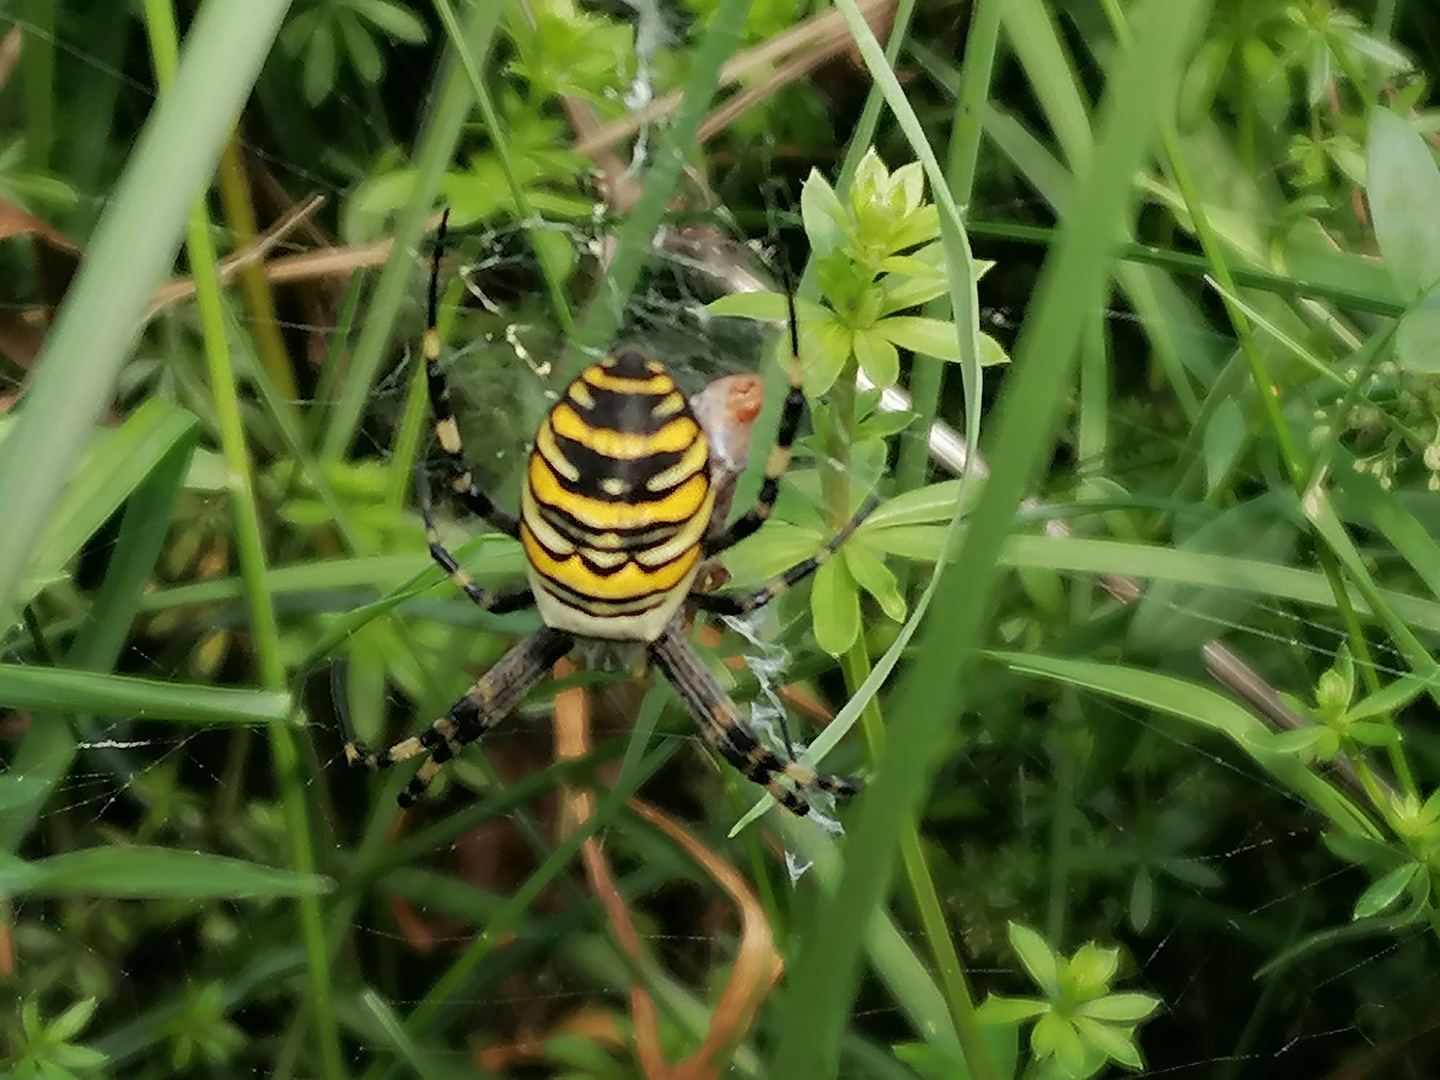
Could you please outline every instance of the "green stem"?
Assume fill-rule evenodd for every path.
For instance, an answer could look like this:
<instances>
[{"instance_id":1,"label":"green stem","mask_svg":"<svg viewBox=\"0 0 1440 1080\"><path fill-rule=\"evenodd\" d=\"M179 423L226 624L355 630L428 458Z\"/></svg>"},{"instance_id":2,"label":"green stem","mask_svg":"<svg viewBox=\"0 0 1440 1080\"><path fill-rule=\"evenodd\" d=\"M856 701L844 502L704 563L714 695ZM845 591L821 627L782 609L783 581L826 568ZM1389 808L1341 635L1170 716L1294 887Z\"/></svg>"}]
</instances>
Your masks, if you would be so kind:
<instances>
[{"instance_id":1,"label":"green stem","mask_svg":"<svg viewBox=\"0 0 1440 1080\"><path fill-rule=\"evenodd\" d=\"M304 429L306 447L313 452L318 452L326 415L331 405L336 383L344 372L348 344L367 276L364 267L357 269L351 274L341 306L339 316L331 330L330 340L311 401Z\"/></svg>"},{"instance_id":2,"label":"green stem","mask_svg":"<svg viewBox=\"0 0 1440 1080\"><path fill-rule=\"evenodd\" d=\"M953 941L933 877L930 872L917 823L912 815L901 831L900 851L906 878L932 958L939 976L952 1021L973 1080L997 1080L998 1075L993 1066L976 1017L973 996ZM870 673L870 661L862 635L840 658L848 693L854 695ZM861 712L860 725L870 760L878 760L884 743L885 729L878 702L873 697Z\"/></svg>"},{"instance_id":3,"label":"green stem","mask_svg":"<svg viewBox=\"0 0 1440 1080\"><path fill-rule=\"evenodd\" d=\"M211 390L230 487L239 562L245 587L253 644L263 687L280 692L286 689L277 620L265 580L265 561L243 424L233 368L227 342L216 255L212 244L208 214L202 197L195 200L188 222L187 249L195 286ZM344 1076L326 956L319 899L311 894L297 901L310 983L308 998L318 1031L323 1075L334 1080ZM294 869L302 873L315 872L303 783L291 726L277 721L268 727ZM178 63L178 37L170 0L145 0L144 13L156 74L162 94L173 84Z\"/></svg>"},{"instance_id":4,"label":"green stem","mask_svg":"<svg viewBox=\"0 0 1440 1080\"><path fill-rule=\"evenodd\" d=\"M1060 949L1065 938L1072 864L1071 851L1077 817L1076 796L1078 765L1078 747L1083 741L1084 732L1078 696L1067 687L1058 712L1062 720L1055 737L1059 747L1056 764L1054 807L1050 835L1051 857L1046 929L1047 940L1053 948Z\"/></svg>"},{"instance_id":5,"label":"green stem","mask_svg":"<svg viewBox=\"0 0 1440 1080\"><path fill-rule=\"evenodd\" d=\"M1003 0L980 0L973 8L952 121L946 173L955 204L967 210L972 198L982 132L981 118L988 95L997 50ZM938 411L946 364L932 358L916 356L912 361L909 389L913 408L919 419L902 438L896 472L896 491L911 491L924 484L929 461L929 432ZM947 297L940 297L927 306L926 315L947 320L954 318ZM909 577L910 567L901 569Z\"/></svg>"},{"instance_id":6,"label":"green stem","mask_svg":"<svg viewBox=\"0 0 1440 1080\"><path fill-rule=\"evenodd\" d=\"M53 122L54 111L53 94L55 12L58 5L52 0L28 0L23 11L26 22L21 59L24 77L26 124L25 156L27 169L34 172L46 172L49 168L54 129Z\"/></svg>"},{"instance_id":7,"label":"green stem","mask_svg":"<svg viewBox=\"0 0 1440 1080\"><path fill-rule=\"evenodd\" d=\"M263 266L257 262L249 262L238 269L238 282L250 316L248 324L262 363L272 382L281 393L280 407L293 413L299 394L278 319L273 295ZM222 152L219 170L219 189L225 219L236 249L245 249L258 238L258 228L250 186L243 164L238 139L232 136Z\"/></svg>"},{"instance_id":8,"label":"green stem","mask_svg":"<svg viewBox=\"0 0 1440 1080\"><path fill-rule=\"evenodd\" d=\"M1394 299L1335 283L1307 280L1293 275L1287 276L1256 268L1237 267L1230 270L1231 278L1238 284L1282 297L1321 300L1370 314L1397 317L1405 313L1406 307ZM1212 272L1212 267L1204 256L1157 247L1127 240L1116 248L1117 260L1145 266L1153 266L1178 274L1201 277ZM973 236L1008 240L1045 247L1054 243L1056 229L1003 221L967 220L967 230Z\"/></svg>"},{"instance_id":9,"label":"green stem","mask_svg":"<svg viewBox=\"0 0 1440 1080\"><path fill-rule=\"evenodd\" d=\"M825 454L818 463L822 494L831 526L839 528L850 516L849 479L857 394L856 382L858 370L856 358L851 353L829 393L830 436L825 445Z\"/></svg>"}]
</instances>

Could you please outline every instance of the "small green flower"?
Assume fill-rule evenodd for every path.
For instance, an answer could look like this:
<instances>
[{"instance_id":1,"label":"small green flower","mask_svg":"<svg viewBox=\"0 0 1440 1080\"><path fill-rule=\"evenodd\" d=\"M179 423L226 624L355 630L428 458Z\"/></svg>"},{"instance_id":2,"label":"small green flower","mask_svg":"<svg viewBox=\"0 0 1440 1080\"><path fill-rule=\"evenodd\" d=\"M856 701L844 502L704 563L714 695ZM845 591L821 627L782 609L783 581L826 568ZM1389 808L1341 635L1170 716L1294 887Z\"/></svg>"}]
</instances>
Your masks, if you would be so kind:
<instances>
[{"instance_id":1,"label":"small green flower","mask_svg":"<svg viewBox=\"0 0 1440 1080\"><path fill-rule=\"evenodd\" d=\"M48 1023L42 1020L37 1002L31 998L22 1005L18 1030L12 1030L10 1043L17 1055L9 1061L5 1075L20 1080L39 1078L46 1080L79 1080L83 1077L97 1075L109 1060L106 1054L71 1041L87 1026L95 1011L96 999L88 998L75 1003Z\"/></svg>"},{"instance_id":2,"label":"small green flower","mask_svg":"<svg viewBox=\"0 0 1440 1080\"><path fill-rule=\"evenodd\" d=\"M977 1012L982 1023L1006 1025L1036 1020L1031 1032L1031 1050L1039 1062L1051 1057L1062 1074L1078 1080L1097 1074L1109 1060L1139 1070L1144 1064L1134 1040L1135 1027L1154 1012L1161 1001L1150 995L1138 993L1110 993L1110 984L1118 968L1119 950L1086 943L1068 959L1053 950L1037 932L1013 922L1009 924L1009 940L1020 961L1045 996L1033 998L1014 998L991 994Z\"/></svg>"}]
</instances>

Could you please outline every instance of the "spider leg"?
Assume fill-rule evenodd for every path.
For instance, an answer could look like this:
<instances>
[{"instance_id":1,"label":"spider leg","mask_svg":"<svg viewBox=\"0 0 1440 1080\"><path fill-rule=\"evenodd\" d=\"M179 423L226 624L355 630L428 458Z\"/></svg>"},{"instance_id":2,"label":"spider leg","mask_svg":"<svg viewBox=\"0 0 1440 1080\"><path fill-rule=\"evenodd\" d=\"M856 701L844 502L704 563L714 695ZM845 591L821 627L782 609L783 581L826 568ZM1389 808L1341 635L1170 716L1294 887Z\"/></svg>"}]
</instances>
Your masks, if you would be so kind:
<instances>
[{"instance_id":1,"label":"spider leg","mask_svg":"<svg viewBox=\"0 0 1440 1080\"><path fill-rule=\"evenodd\" d=\"M650 658L664 674L713 747L748 779L766 788L784 807L800 817L809 814L811 808L800 789L816 789L843 797L856 793L862 785L858 779L827 774L782 756L760 742L736 706L685 639L677 619L647 648Z\"/></svg>"},{"instance_id":2,"label":"spider leg","mask_svg":"<svg viewBox=\"0 0 1440 1080\"><path fill-rule=\"evenodd\" d=\"M421 733L402 740L379 752L369 752L359 745L342 711L345 756L352 767L375 772L424 753L430 756L396 798L402 809L414 805L442 765L507 717L574 644L570 635L544 626L522 640L505 654L450 707L446 714Z\"/></svg>"},{"instance_id":3,"label":"spider leg","mask_svg":"<svg viewBox=\"0 0 1440 1080\"><path fill-rule=\"evenodd\" d=\"M422 462L417 462L415 470L415 483L429 551L432 558L450 577L452 581L473 602L483 610L496 614L503 614L527 608L535 602L530 586L515 586L493 594L480 586L440 541L434 520L428 479Z\"/></svg>"},{"instance_id":4,"label":"spider leg","mask_svg":"<svg viewBox=\"0 0 1440 1080\"><path fill-rule=\"evenodd\" d=\"M779 483L791 460L791 448L805 405L801 381L802 370L799 355L799 333L793 293L787 278L786 285L790 354L788 366L789 386L783 405L775 443L767 460L762 484L753 507L718 535L709 538L704 542L703 553L707 556L722 552L755 532L769 518L778 495Z\"/></svg>"},{"instance_id":5,"label":"spider leg","mask_svg":"<svg viewBox=\"0 0 1440 1080\"><path fill-rule=\"evenodd\" d=\"M465 459L461 437L450 406L450 391L440 363L441 344L437 327L438 315L438 281L449 212L447 207L436 235L428 290L427 323L422 340L422 352L426 367L427 385L434 418L435 436L449 464L451 493L460 503L507 535L518 539L518 518L498 506L493 499L475 484L472 471Z\"/></svg>"},{"instance_id":6,"label":"spider leg","mask_svg":"<svg viewBox=\"0 0 1440 1080\"><path fill-rule=\"evenodd\" d=\"M692 593L688 599L698 609L721 615L736 616L745 614L767 604L789 588L811 574L838 549L880 502L880 496L872 493L855 513L816 554L794 565L751 593L735 596L710 593Z\"/></svg>"}]
</instances>

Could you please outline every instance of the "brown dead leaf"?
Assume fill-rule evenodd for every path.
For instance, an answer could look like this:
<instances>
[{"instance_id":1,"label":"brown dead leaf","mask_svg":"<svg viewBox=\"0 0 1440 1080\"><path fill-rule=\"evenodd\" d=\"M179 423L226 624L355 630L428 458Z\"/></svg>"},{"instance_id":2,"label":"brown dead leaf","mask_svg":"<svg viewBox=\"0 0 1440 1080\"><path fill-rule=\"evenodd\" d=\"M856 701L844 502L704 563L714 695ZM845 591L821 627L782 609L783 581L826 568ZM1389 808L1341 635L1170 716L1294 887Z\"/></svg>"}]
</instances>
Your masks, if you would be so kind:
<instances>
[{"instance_id":1,"label":"brown dead leaf","mask_svg":"<svg viewBox=\"0 0 1440 1080\"><path fill-rule=\"evenodd\" d=\"M719 997L701 1046L670 1073L672 1080L716 1080L727 1067L731 1056L752 1028L756 1014L783 971L783 961L775 947L768 916L749 883L734 867L661 811L635 798L627 802L632 810L667 835L715 880L734 902L741 916L741 936L735 962Z\"/></svg>"},{"instance_id":2,"label":"brown dead leaf","mask_svg":"<svg viewBox=\"0 0 1440 1080\"><path fill-rule=\"evenodd\" d=\"M0 88L7 82L21 54L23 45L23 38L20 26L14 25L0 40Z\"/></svg>"},{"instance_id":3,"label":"brown dead leaf","mask_svg":"<svg viewBox=\"0 0 1440 1080\"><path fill-rule=\"evenodd\" d=\"M619 1048L623 1045L623 1037L611 1013L592 1003L586 1003L546 1030L526 1032L514 1039L485 1047L476 1053L475 1061L481 1068L498 1073L516 1064L537 1059L543 1056L546 1041L556 1035L567 1034L580 1035L594 1042Z\"/></svg>"},{"instance_id":4,"label":"brown dead leaf","mask_svg":"<svg viewBox=\"0 0 1440 1080\"><path fill-rule=\"evenodd\" d=\"M663 1058L655 1003L637 980L630 985L630 1001L637 1059L646 1080L719 1080L736 1048L750 1032L756 1014L783 970L765 910L746 880L727 862L663 812L636 798L626 804L680 846L716 881L740 911L741 935L735 962L718 999L700 1047L676 1065L670 1067ZM598 839L592 836L582 844L581 853L590 887L599 898L618 943L637 964L643 958L640 939L624 897L619 892ZM571 687L555 695L554 724L557 758L576 758L590 751L589 700L584 687ZM594 797L589 791L567 789L561 819L563 828L571 831L594 812ZM557 678L573 672L577 666L567 659L556 665Z\"/></svg>"}]
</instances>

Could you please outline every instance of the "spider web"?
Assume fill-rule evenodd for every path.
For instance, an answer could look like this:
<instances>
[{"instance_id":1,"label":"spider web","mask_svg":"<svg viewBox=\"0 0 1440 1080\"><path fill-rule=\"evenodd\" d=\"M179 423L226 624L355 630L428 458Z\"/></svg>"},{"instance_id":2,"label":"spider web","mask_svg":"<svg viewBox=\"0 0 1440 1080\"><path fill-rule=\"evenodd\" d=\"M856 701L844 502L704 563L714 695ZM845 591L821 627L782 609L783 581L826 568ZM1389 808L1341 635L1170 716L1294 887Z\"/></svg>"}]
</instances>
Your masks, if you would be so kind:
<instances>
[{"instance_id":1,"label":"spider web","mask_svg":"<svg viewBox=\"0 0 1440 1080\"><path fill-rule=\"evenodd\" d=\"M1257 980L1262 965L1318 929L1344 925L1368 878L1324 849L1324 822L1223 742L1095 694L1054 695L1040 688L978 710L967 750L947 760L937 778L925 834L944 872L939 885L977 994L1030 990L1004 939L1007 919L1045 928L1050 892L1062 883L1066 950L1091 937L1123 946L1122 986L1159 996L1164 1009L1141 1030L1149 1077L1433 1076L1436 1051L1422 1036L1434 1023L1440 980L1422 931L1336 942ZM244 856L246 843L279 852L284 827L266 772L263 732L123 719L92 720L80 732L82 751L21 850L60 850L71 839L192 844ZM102 1035L140 1016L179 979L209 981L232 959L271 947L275 928L244 905L99 904L88 916L107 925L77 929L74 905L16 902L12 918L19 972L55 971L37 984L54 997L100 995L106 1004L90 1035ZM529 432L556 390L547 366L560 338L538 292L512 298L490 283L512 274L533 285L540 275L518 224L471 231L455 248L474 287L497 307L486 315L477 299L465 329L480 328L446 355L469 453L504 505L516 505L516 467ZM596 944L607 932L597 915L577 916L552 898L536 907L542 948L522 943L487 984L450 1003L496 1039L542 1030L590 1005L626 1015L626 977ZM720 374L757 369L770 346L757 326L703 315L714 283L677 260L656 259L628 309L623 337L665 359L689 391ZM436 895L440 872L429 864L396 872L383 902L360 904L352 918L357 957L407 968L386 973L389 1004L406 1013L474 930ZM1194 600L1156 605L1194 624L1197 644L1210 636L1259 661L1273 685L1303 698L1344 639L1334 620L1302 606L1258 598L1225 610ZM127 645L123 670L152 677L246 682L241 610L232 605L186 627L143 626ZM694 882L650 880L634 858L621 878L652 900L641 937L657 956L698 985L728 954L728 931L693 915L715 904ZM360 438L359 454L386 462L416 363L414 344L423 318L424 270L418 261L392 364L377 384ZM1023 317L1024 277L1035 270L1035 253L977 242L977 255L1001 259L1000 281L981 285L989 331L1008 343ZM485 751L501 781L548 760L543 705L534 705L487 737ZM781 683L800 657L794 634L729 637L752 673L746 688L775 715ZM533 859L525 844L488 827L447 853L445 870L504 892L504 859ZM313 785L338 787L334 805L353 815L374 795L352 779L332 780L343 767L323 690L312 687ZM906 1016L873 978L865 983L852 1023L877 1045L915 1039ZM1132 750L1103 780L1068 775L1065 758L1086 727L1123 735ZM427 631L414 620L421 645L440 641L437 672L459 671L493 659L495 643L457 644L453 625ZM342 204L349 192L331 175L250 146L291 191L318 190ZM252 1039L270 1040L285 1029L285 998L262 992L232 1018ZM389 683L383 709L392 731L442 707L455 688L442 674L434 696L418 701ZM1081 783L1066 874L1049 859L1058 788ZM642 705L634 688L608 683L598 693L615 715L599 735L622 738ZM441 801L493 784L473 753L450 769ZM208 790L240 792L222 842L207 835ZM55 44L119 83L122 96L144 98L145 84L60 39ZM1029 220L1046 212L1034 200L975 205L976 218ZM701 753L688 751L675 790L718 786ZM1118 306L1103 313L1115 341L1139 341L1134 314ZM1179 449L1180 439L1121 412L1149 448ZM581 254L595 248L593 226L550 222ZM1383 683L1407 672L1405 660L1383 646L1373 657ZM897 900L900 925L917 956L928 957L926 942ZM179 512L214 516L214 497L193 491ZM323 337L330 327L287 318L283 331ZM829 673L813 685L835 707L844 689ZM1433 764L1440 744L1416 731L1414 753ZM719 822L704 834L745 868ZM262 1076L268 1056L240 1053L234 1064ZM683 726L667 724L653 739L698 742ZM141 342L141 359L166 348L163 328ZM376 124L367 103L347 101L355 124ZM476 531L447 513L447 540ZM1198 648L1189 662L1178 672L1204 680ZM185 314L169 318L171 336L191 332ZM346 611L333 593L320 601L330 616ZM106 191L79 194L99 214ZM1134 644L1118 660L1149 663ZM848 1058L845 1076L869 1075Z\"/></svg>"}]
</instances>

